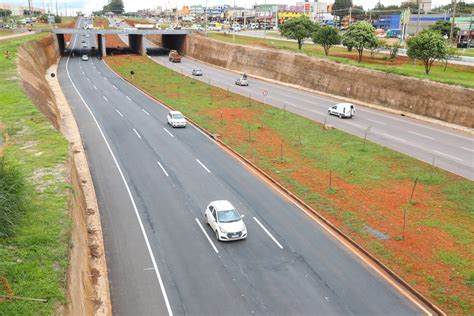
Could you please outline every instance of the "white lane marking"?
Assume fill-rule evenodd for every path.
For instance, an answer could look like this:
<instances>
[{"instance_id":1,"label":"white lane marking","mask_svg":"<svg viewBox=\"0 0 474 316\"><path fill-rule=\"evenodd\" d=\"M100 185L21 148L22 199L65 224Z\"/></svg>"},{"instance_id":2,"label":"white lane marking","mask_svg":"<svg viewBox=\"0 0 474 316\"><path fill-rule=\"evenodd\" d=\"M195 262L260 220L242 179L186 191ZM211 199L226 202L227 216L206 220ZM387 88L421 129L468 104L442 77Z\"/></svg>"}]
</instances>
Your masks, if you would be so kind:
<instances>
[{"instance_id":1,"label":"white lane marking","mask_svg":"<svg viewBox=\"0 0 474 316\"><path fill-rule=\"evenodd\" d=\"M108 101L107 97L105 96L103 96L104 100L107 101Z\"/></svg>"},{"instance_id":2,"label":"white lane marking","mask_svg":"<svg viewBox=\"0 0 474 316\"><path fill-rule=\"evenodd\" d=\"M209 173L211 173L211 171L198 159L195 160Z\"/></svg>"},{"instance_id":3,"label":"white lane marking","mask_svg":"<svg viewBox=\"0 0 474 316\"><path fill-rule=\"evenodd\" d=\"M153 252L142 221L135 202L133 196L124 176L123 172L112 150L110 145L107 140L104 133L92 111L88 104L86 103L73 81L70 75L68 67L69 62L71 54L68 57L66 64L66 70L70 81L72 85L89 112L97 126L100 133L108 149L121 176L123 182L125 186L130 199L142 233L154 268L167 309L169 316L173 315L166 291L164 287L164 284L159 271ZM73 46L74 48L77 37L74 37L74 42Z\"/></svg>"},{"instance_id":4,"label":"white lane marking","mask_svg":"<svg viewBox=\"0 0 474 316\"><path fill-rule=\"evenodd\" d=\"M158 160L157 163L160 167L167 177L169 177L168 173L166 171L162 165Z\"/></svg>"},{"instance_id":5,"label":"white lane marking","mask_svg":"<svg viewBox=\"0 0 474 316\"><path fill-rule=\"evenodd\" d=\"M410 131L408 131L408 133L422 137L432 140L435 140L435 138L421 134L416 132Z\"/></svg>"},{"instance_id":6,"label":"white lane marking","mask_svg":"<svg viewBox=\"0 0 474 316\"><path fill-rule=\"evenodd\" d=\"M200 222L196 217L195 220L201 229L202 231L205 235L211 245L216 253L220 253L219 252L218 250L209 236L202 225L201 224Z\"/></svg>"},{"instance_id":7,"label":"white lane marking","mask_svg":"<svg viewBox=\"0 0 474 316\"><path fill-rule=\"evenodd\" d=\"M361 125L356 123L348 122L344 122L347 124L355 126L360 128L364 129L366 128Z\"/></svg>"},{"instance_id":8,"label":"white lane marking","mask_svg":"<svg viewBox=\"0 0 474 316\"><path fill-rule=\"evenodd\" d=\"M311 112L319 114L324 116L328 113L325 113L315 110L310 110Z\"/></svg>"},{"instance_id":9,"label":"white lane marking","mask_svg":"<svg viewBox=\"0 0 474 316\"><path fill-rule=\"evenodd\" d=\"M87 76L86 79L87 81L91 81L90 80Z\"/></svg>"},{"instance_id":10,"label":"white lane marking","mask_svg":"<svg viewBox=\"0 0 474 316\"><path fill-rule=\"evenodd\" d=\"M119 89L114 85L113 84L113 89L114 87L117 91Z\"/></svg>"},{"instance_id":11,"label":"white lane marking","mask_svg":"<svg viewBox=\"0 0 474 316\"><path fill-rule=\"evenodd\" d=\"M383 135L389 138L391 138L395 140L403 142L408 142L405 140L400 138L387 134L383 133Z\"/></svg>"},{"instance_id":12,"label":"white lane marking","mask_svg":"<svg viewBox=\"0 0 474 316\"><path fill-rule=\"evenodd\" d=\"M467 150L468 151L474 152L474 150L469 148L463 147L460 148Z\"/></svg>"},{"instance_id":13,"label":"white lane marking","mask_svg":"<svg viewBox=\"0 0 474 316\"><path fill-rule=\"evenodd\" d=\"M105 78L104 76L104 80L107 80L106 76Z\"/></svg>"},{"instance_id":14,"label":"white lane marking","mask_svg":"<svg viewBox=\"0 0 474 316\"><path fill-rule=\"evenodd\" d=\"M130 97L128 96L125 97L130 101L132 101Z\"/></svg>"},{"instance_id":15,"label":"white lane marking","mask_svg":"<svg viewBox=\"0 0 474 316\"><path fill-rule=\"evenodd\" d=\"M145 268L144 271L153 270L154 270L153 266L152 268Z\"/></svg>"},{"instance_id":16,"label":"white lane marking","mask_svg":"<svg viewBox=\"0 0 474 316\"><path fill-rule=\"evenodd\" d=\"M257 223L267 234L277 245L279 248L283 249L283 247L266 228L256 217L253 217L253 218Z\"/></svg>"},{"instance_id":17,"label":"white lane marking","mask_svg":"<svg viewBox=\"0 0 474 316\"><path fill-rule=\"evenodd\" d=\"M449 158L459 161L463 161L463 159L458 158L445 153L434 150L433 152L437 153L438 154L446 157Z\"/></svg>"},{"instance_id":18,"label":"white lane marking","mask_svg":"<svg viewBox=\"0 0 474 316\"><path fill-rule=\"evenodd\" d=\"M123 117L123 114L117 109L115 109L116 112L122 117Z\"/></svg>"},{"instance_id":19,"label":"white lane marking","mask_svg":"<svg viewBox=\"0 0 474 316\"><path fill-rule=\"evenodd\" d=\"M381 125L386 126L387 124L376 120L368 119L367 120Z\"/></svg>"},{"instance_id":20,"label":"white lane marking","mask_svg":"<svg viewBox=\"0 0 474 316\"><path fill-rule=\"evenodd\" d=\"M94 84L93 87L96 91L97 89L97 88Z\"/></svg>"},{"instance_id":21,"label":"white lane marking","mask_svg":"<svg viewBox=\"0 0 474 316\"><path fill-rule=\"evenodd\" d=\"M144 109L141 110L147 115L150 116L150 113L148 112Z\"/></svg>"},{"instance_id":22,"label":"white lane marking","mask_svg":"<svg viewBox=\"0 0 474 316\"><path fill-rule=\"evenodd\" d=\"M133 128L133 130L139 139L143 138L141 136L135 128Z\"/></svg>"},{"instance_id":23,"label":"white lane marking","mask_svg":"<svg viewBox=\"0 0 474 316\"><path fill-rule=\"evenodd\" d=\"M174 135L165 128L163 128L165 132L166 132L172 137L174 137Z\"/></svg>"},{"instance_id":24,"label":"white lane marking","mask_svg":"<svg viewBox=\"0 0 474 316\"><path fill-rule=\"evenodd\" d=\"M85 73L86 72L82 71L82 75L85 75Z\"/></svg>"}]
</instances>

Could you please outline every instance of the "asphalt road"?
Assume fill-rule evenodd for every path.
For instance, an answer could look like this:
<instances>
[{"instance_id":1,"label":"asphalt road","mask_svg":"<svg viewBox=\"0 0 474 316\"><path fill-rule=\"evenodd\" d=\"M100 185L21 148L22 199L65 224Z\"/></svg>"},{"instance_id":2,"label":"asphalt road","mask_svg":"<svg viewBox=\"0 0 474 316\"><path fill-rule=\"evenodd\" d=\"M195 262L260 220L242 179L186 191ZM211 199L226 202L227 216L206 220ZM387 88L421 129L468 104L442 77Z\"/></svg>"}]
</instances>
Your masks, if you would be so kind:
<instances>
[{"instance_id":1,"label":"asphalt road","mask_svg":"<svg viewBox=\"0 0 474 316\"><path fill-rule=\"evenodd\" d=\"M109 70L103 62L95 58L85 61L78 58L63 57L60 62L58 76L63 90L73 109L84 143L98 197L104 234L113 309L115 315L161 315L165 314L214 315L274 314L281 315L416 315L425 313L421 308L392 286L360 258L346 248L321 226L222 149L211 139L192 126L182 129L173 129L166 125L166 108L147 97ZM216 199L228 199L245 215L249 236L246 240L226 243L216 241L210 228L204 224L203 213L208 203ZM79 40L73 39L73 45L79 47Z\"/></svg>"},{"instance_id":2,"label":"asphalt road","mask_svg":"<svg viewBox=\"0 0 474 316\"><path fill-rule=\"evenodd\" d=\"M285 107L289 111L319 122L325 122L339 129L363 138L369 128L367 139L374 142L408 155L441 168L469 179L474 180L474 139L470 133L449 128L440 125L369 108L356 103L356 115L351 119L341 119L327 114L328 107L342 101L337 99L253 78L249 78L249 87L236 86L235 81L240 75L235 72L223 69L188 58L183 58L181 63L172 63L168 61L167 56L155 56L150 57L160 64L191 77L192 69L198 68L203 70L203 76L196 79L251 98L279 108ZM268 91L268 96L264 98L263 92Z\"/></svg>"}]
</instances>

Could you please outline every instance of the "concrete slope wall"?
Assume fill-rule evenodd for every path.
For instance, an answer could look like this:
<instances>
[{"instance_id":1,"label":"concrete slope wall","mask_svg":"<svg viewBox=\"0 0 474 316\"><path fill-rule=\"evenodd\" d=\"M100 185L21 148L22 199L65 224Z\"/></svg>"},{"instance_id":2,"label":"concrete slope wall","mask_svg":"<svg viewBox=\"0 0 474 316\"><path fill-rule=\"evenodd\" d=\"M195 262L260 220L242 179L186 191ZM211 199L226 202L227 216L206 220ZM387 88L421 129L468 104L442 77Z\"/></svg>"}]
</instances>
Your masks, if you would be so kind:
<instances>
[{"instance_id":1,"label":"concrete slope wall","mask_svg":"<svg viewBox=\"0 0 474 316\"><path fill-rule=\"evenodd\" d=\"M36 41L31 41L24 44L18 48L18 55L17 64L24 90L28 96L46 117L47 116L52 125L57 129L60 129L60 121L58 109L54 106L54 99L52 91L44 77L45 71L59 59L59 47L56 38L51 35Z\"/></svg>"},{"instance_id":2,"label":"concrete slope wall","mask_svg":"<svg viewBox=\"0 0 474 316\"><path fill-rule=\"evenodd\" d=\"M187 37L184 54L193 58L222 67L258 76L353 99L397 110L404 111L472 128L474 124L474 90L456 86L449 85L362 68L284 51L224 43L210 39L204 36L195 34Z\"/></svg>"},{"instance_id":3,"label":"concrete slope wall","mask_svg":"<svg viewBox=\"0 0 474 316\"><path fill-rule=\"evenodd\" d=\"M78 130L66 100L61 90L57 77L53 78L48 73L56 73L59 54L58 42L54 36L50 35L37 41L29 41L18 48L18 57L17 61L20 78L26 94L48 119L55 128L61 131L70 142L70 181L72 189L69 206L72 220L69 259L69 264L66 281L66 288L68 303L57 312L69 315L111 315L111 307L104 247L100 222L100 217L92 181Z\"/></svg>"}]
</instances>

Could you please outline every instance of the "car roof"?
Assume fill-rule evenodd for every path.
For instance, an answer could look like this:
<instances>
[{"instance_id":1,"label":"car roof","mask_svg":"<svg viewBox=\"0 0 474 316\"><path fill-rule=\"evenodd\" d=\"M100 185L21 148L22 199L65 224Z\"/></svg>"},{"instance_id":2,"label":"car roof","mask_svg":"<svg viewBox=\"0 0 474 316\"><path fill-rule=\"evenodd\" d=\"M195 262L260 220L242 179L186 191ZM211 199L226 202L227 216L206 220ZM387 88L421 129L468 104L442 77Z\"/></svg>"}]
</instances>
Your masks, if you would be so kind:
<instances>
[{"instance_id":1,"label":"car roof","mask_svg":"<svg viewBox=\"0 0 474 316\"><path fill-rule=\"evenodd\" d=\"M210 203L218 210L216 211L226 210L235 209L231 203L229 201L225 200L217 200Z\"/></svg>"},{"instance_id":2,"label":"car roof","mask_svg":"<svg viewBox=\"0 0 474 316\"><path fill-rule=\"evenodd\" d=\"M171 111L168 113L173 114L183 114L179 111Z\"/></svg>"},{"instance_id":3,"label":"car roof","mask_svg":"<svg viewBox=\"0 0 474 316\"><path fill-rule=\"evenodd\" d=\"M344 106L349 105L349 106L354 104L348 103L339 103L335 105L340 106Z\"/></svg>"}]
</instances>

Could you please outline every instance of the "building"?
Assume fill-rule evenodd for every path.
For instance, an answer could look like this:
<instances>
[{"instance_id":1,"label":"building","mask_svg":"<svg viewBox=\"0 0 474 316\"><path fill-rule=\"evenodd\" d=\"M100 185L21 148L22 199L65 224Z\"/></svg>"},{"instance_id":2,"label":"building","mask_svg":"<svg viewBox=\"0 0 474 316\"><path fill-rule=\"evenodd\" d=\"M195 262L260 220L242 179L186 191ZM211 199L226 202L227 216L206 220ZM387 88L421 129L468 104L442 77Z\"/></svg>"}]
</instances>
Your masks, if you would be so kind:
<instances>
[{"instance_id":1,"label":"building","mask_svg":"<svg viewBox=\"0 0 474 316\"><path fill-rule=\"evenodd\" d=\"M389 29L400 29L401 18L401 14L395 14L391 15L384 15L380 16L377 20L374 21L373 26L378 29L388 30Z\"/></svg>"},{"instance_id":2,"label":"building","mask_svg":"<svg viewBox=\"0 0 474 316\"><path fill-rule=\"evenodd\" d=\"M29 7L28 5L20 5L9 3L0 3L0 9L6 10L10 10L12 12L11 15L14 16L19 16L28 15ZM43 8L33 7L32 10L34 12L41 12L41 14L45 14L45 9Z\"/></svg>"},{"instance_id":3,"label":"building","mask_svg":"<svg viewBox=\"0 0 474 316\"><path fill-rule=\"evenodd\" d=\"M425 29L427 29L432 25L433 25L438 21L443 20L448 21L450 20L450 16L446 14L442 13L444 14L420 14L419 20L417 14L411 14L411 16L409 22L407 26L407 34L411 34L412 35L417 33Z\"/></svg>"}]
</instances>

